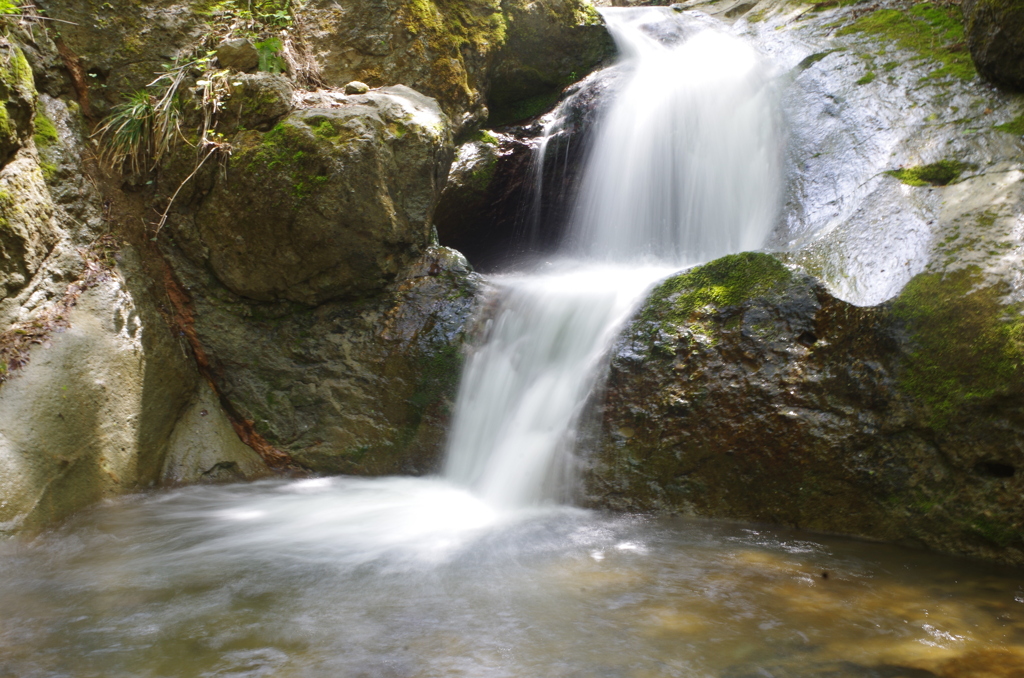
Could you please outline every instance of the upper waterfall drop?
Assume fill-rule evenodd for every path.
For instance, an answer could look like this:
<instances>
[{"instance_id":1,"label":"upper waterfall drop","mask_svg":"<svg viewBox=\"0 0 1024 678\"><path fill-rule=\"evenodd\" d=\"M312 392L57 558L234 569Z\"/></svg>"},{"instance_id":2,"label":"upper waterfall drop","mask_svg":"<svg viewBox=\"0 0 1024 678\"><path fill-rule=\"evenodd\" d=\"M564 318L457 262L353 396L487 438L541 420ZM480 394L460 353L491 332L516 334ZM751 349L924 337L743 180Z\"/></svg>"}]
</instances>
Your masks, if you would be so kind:
<instances>
[{"instance_id":1,"label":"upper waterfall drop","mask_svg":"<svg viewBox=\"0 0 1024 678\"><path fill-rule=\"evenodd\" d=\"M703 262L731 253L761 248L779 213L783 179L783 133L776 92L765 67L750 44L716 29L703 28L679 44L667 44L658 38L655 28L666 21L664 10L607 9L601 13L633 72L598 128L570 226L569 252L579 257L624 262L645 258L680 266Z\"/></svg>"},{"instance_id":2,"label":"upper waterfall drop","mask_svg":"<svg viewBox=\"0 0 1024 678\"><path fill-rule=\"evenodd\" d=\"M498 509L516 509L558 499L565 489L577 421L597 381L608 348L651 284L679 268L735 252L760 248L778 213L782 179L781 125L770 80L751 46L716 29L708 29L664 8L603 10L630 72L598 125L560 261L551 262L543 272L497 276L483 344L471 354L461 376L444 475ZM544 134L557 134L558 121L569 117L557 109ZM544 163L542 152L533 161Z\"/></svg>"}]
</instances>

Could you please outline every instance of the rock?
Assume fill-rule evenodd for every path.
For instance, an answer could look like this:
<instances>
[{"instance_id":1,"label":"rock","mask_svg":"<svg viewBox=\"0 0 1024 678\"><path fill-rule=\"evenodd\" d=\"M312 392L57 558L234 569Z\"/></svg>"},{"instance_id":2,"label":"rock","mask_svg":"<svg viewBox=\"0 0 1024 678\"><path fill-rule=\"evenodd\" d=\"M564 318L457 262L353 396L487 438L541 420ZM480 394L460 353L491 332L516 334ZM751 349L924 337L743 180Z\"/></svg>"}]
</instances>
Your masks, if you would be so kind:
<instances>
[{"instance_id":1,"label":"rock","mask_svg":"<svg viewBox=\"0 0 1024 678\"><path fill-rule=\"evenodd\" d=\"M103 177L86 177L87 136L73 103L24 91L18 96L37 105L20 134L20 147L0 171L0 485L0 532L40 529L99 499L159 484L171 440L174 450L194 450L202 446L190 421L178 422L202 383L187 345L171 332L165 310L170 306L152 260L146 262L136 249L109 235L124 205L114 192L100 193ZM204 421L215 430L232 429L219 408Z\"/></svg>"},{"instance_id":2,"label":"rock","mask_svg":"<svg viewBox=\"0 0 1024 678\"><path fill-rule=\"evenodd\" d=\"M222 134L233 134L239 129L245 129L266 131L282 117L292 110L293 88L291 82L285 77L279 74L259 72L250 74L242 73L233 75L229 80L230 92L224 104L218 129Z\"/></svg>"},{"instance_id":3,"label":"rock","mask_svg":"<svg viewBox=\"0 0 1024 678\"><path fill-rule=\"evenodd\" d=\"M989 80L1009 88L1024 91L1024 4L1017 0L965 0L962 4L968 45L973 60L979 72Z\"/></svg>"},{"instance_id":4,"label":"rock","mask_svg":"<svg viewBox=\"0 0 1024 678\"><path fill-rule=\"evenodd\" d=\"M364 83L357 81L352 81L345 85L344 90L345 94L351 95L358 94L364 94L368 92L370 88Z\"/></svg>"},{"instance_id":5,"label":"rock","mask_svg":"<svg viewBox=\"0 0 1024 678\"><path fill-rule=\"evenodd\" d=\"M192 255L208 264L216 275L232 292L259 301L289 300L316 305L332 299L355 298L381 290L429 244L431 219L453 152L449 122L435 102L405 87L398 86L342 99L335 108L313 108L294 111L267 133L246 130L231 139L233 151L224 173L195 211L194 227L180 224L181 236L201 243Z\"/></svg>"},{"instance_id":6,"label":"rock","mask_svg":"<svg viewBox=\"0 0 1024 678\"><path fill-rule=\"evenodd\" d=\"M522 239L520 218L523 206L530 204L529 170L533 152L527 140L507 134L480 132L473 139L460 146L434 216L440 242L461 252L479 269L506 262L520 247Z\"/></svg>"},{"instance_id":7,"label":"rock","mask_svg":"<svg viewBox=\"0 0 1024 678\"><path fill-rule=\"evenodd\" d=\"M161 474L161 485L172 485L208 482L251 480L269 475L270 471L259 456L239 439L217 397L209 385L204 383L200 385L196 396L178 422L170 438Z\"/></svg>"},{"instance_id":8,"label":"rock","mask_svg":"<svg viewBox=\"0 0 1024 678\"><path fill-rule=\"evenodd\" d=\"M54 207L40 167L31 154L22 152L0 170L0 308L6 299L16 296L32 279L51 251L57 240L57 234L54 222Z\"/></svg>"},{"instance_id":9,"label":"rock","mask_svg":"<svg viewBox=\"0 0 1024 678\"><path fill-rule=\"evenodd\" d=\"M179 56L186 56L201 43L208 32L209 16L198 12L196 3L185 0L156 0L140 3L135 0L81 0L74 2L63 0L41 0L38 6L44 15L60 22L60 38L67 51L78 59L84 77L75 86L74 94L87 117L100 118L132 92L143 88Z\"/></svg>"},{"instance_id":10,"label":"rock","mask_svg":"<svg viewBox=\"0 0 1024 678\"><path fill-rule=\"evenodd\" d=\"M615 49L598 13L584 0L460 0L453 2L388 3L383 0L312 0L299 10L300 24L306 28L311 50L319 55L322 78L336 88L355 79L375 88L400 82L437 99L460 132L478 126L488 114L485 105L497 110L504 122L527 117L553 104L562 88L591 71Z\"/></svg>"},{"instance_id":11,"label":"rock","mask_svg":"<svg viewBox=\"0 0 1024 678\"><path fill-rule=\"evenodd\" d=\"M1024 324L1018 305L1005 306L1005 285L987 286L976 268L916 276L896 300L876 307L856 307L833 297L812 277L792 272L766 254L729 256L665 281L651 296L615 348L607 384L600 401L586 482L590 504L630 510L653 510L761 521L928 546L937 551L975 555L1018 565L1024 564L1024 509L1018 500L1024 486L1024 387L1019 375L1024 351L1018 333Z\"/></svg>"},{"instance_id":12,"label":"rock","mask_svg":"<svg viewBox=\"0 0 1024 678\"><path fill-rule=\"evenodd\" d=\"M259 63L259 53L250 41L244 38L235 38L222 41L216 49L216 56L220 67L244 73L255 70Z\"/></svg>"},{"instance_id":13,"label":"rock","mask_svg":"<svg viewBox=\"0 0 1024 678\"><path fill-rule=\"evenodd\" d=\"M518 0L508 3L508 39L497 56L487 91L487 100L490 111L489 126L499 126L533 117L551 108L564 88L587 74L616 55L615 45L600 16L589 3L578 0L544 0L533 2Z\"/></svg>"},{"instance_id":14,"label":"rock","mask_svg":"<svg viewBox=\"0 0 1024 678\"><path fill-rule=\"evenodd\" d=\"M36 93L31 69L22 51L18 46L5 42L0 45L0 99L4 103L0 108L0 164L7 162L16 151L23 146L32 133L32 119L35 107Z\"/></svg>"},{"instance_id":15,"label":"rock","mask_svg":"<svg viewBox=\"0 0 1024 678\"><path fill-rule=\"evenodd\" d=\"M67 327L32 350L29 362L0 386L0 533L39 529L102 498L149 487L159 482L169 439L178 450L210 443L193 437L204 432L190 428L176 429L179 414L197 385L197 374L180 347L165 330L155 309L144 311L156 324L145 324L124 281L112 272L81 295L67 319ZM217 409L212 416L222 421L210 425L224 427L223 414Z\"/></svg>"},{"instance_id":16,"label":"rock","mask_svg":"<svg viewBox=\"0 0 1024 678\"><path fill-rule=\"evenodd\" d=\"M192 297L196 331L219 389L241 419L250 421L257 432L304 467L320 472L369 475L429 473L438 469L463 357L463 347L480 282L457 252L433 246L388 287L365 299L327 302L314 308L290 302L262 303L235 296L168 243L168 255Z\"/></svg>"}]
</instances>

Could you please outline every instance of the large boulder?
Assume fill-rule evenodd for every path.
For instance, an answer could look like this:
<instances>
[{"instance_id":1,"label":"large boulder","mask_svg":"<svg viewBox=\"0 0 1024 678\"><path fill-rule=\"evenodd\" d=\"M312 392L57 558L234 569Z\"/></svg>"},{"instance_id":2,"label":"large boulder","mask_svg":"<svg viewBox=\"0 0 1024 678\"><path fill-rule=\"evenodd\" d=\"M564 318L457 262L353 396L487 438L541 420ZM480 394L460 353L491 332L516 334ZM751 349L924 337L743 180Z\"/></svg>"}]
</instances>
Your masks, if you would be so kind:
<instances>
[{"instance_id":1,"label":"large boulder","mask_svg":"<svg viewBox=\"0 0 1024 678\"><path fill-rule=\"evenodd\" d=\"M123 240L131 236L116 223L121 207L96 190L99 179L85 180L87 138L73 104L25 90L18 96L33 103L26 125L19 124L19 147L0 172L0 533L40 529L102 498L167 482L187 482L265 474L269 470L254 451L222 434L234 428L220 403L202 381L188 347L170 327L166 311L170 305L149 257ZM122 237L115 240L108 232L116 227Z\"/></svg>"},{"instance_id":2,"label":"large boulder","mask_svg":"<svg viewBox=\"0 0 1024 678\"><path fill-rule=\"evenodd\" d=\"M290 300L315 305L334 299L362 297L383 289L429 245L431 229L430 219L444 183L453 152L449 122L435 102L402 85L360 95L336 98L333 108L311 108L294 111L266 133L247 129L231 139L233 150L223 175L179 228L197 260L207 262L220 281L238 295L260 301ZM177 176L167 184L170 193L178 182Z\"/></svg>"},{"instance_id":3,"label":"large boulder","mask_svg":"<svg viewBox=\"0 0 1024 678\"><path fill-rule=\"evenodd\" d=\"M964 15L967 40L971 55L979 72L989 80L1013 89L1024 90L1024 0L964 0L962 7Z\"/></svg>"},{"instance_id":4,"label":"large boulder","mask_svg":"<svg viewBox=\"0 0 1024 678\"><path fill-rule=\"evenodd\" d=\"M438 470L463 358L463 351L480 284L459 253L433 245L386 288L365 299L329 301L314 308L293 302L259 302L236 295L221 286L205 267L196 265L168 240L164 248L185 288L189 290L194 332L219 393L230 403L232 411L258 435L303 467L320 472L373 475L401 473L420 474Z\"/></svg>"},{"instance_id":5,"label":"large boulder","mask_svg":"<svg viewBox=\"0 0 1024 678\"><path fill-rule=\"evenodd\" d=\"M1024 562L1024 381L1024 325L1019 304L1006 305L1006 286L987 284L976 268L917 275L894 301L875 307L856 307L833 297L815 278L792 272L766 254L729 256L668 280L657 287L614 349L607 387L601 397L586 482L590 504L632 510L656 510L769 522L928 546L934 550L982 556L1018 565Z\"/></svg>"}]
</instances>

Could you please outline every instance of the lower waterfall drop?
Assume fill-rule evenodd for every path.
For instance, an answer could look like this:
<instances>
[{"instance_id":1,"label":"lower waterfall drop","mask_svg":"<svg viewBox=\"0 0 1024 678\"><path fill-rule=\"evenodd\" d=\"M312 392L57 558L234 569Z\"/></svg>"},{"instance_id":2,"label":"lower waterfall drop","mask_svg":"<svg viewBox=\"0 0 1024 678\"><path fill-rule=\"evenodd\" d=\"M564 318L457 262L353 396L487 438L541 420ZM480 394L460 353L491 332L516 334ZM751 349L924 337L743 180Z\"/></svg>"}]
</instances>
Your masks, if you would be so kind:
<instances>
[{"instance_id":1,"label":"lower waterfall drop","mask_svg":"<svg viewBox=\"0 0 1024 678\"><path fill-rule=\"evenodd\" d=\"M777 215L782 179L782 135L772 86L752 46L714 29L699 30L681 42L659 40L666 27L684 29L686 21L656 8L602 11L631 72L597 130L561 259L542 272L494 277L496 305L482 344L467 361L458 395L445 470L446 478L471 489L494 508L513 509L559 499L567 486L576 421L600 373L602 359L621 326L652 284L676 269L762 245Z\"/></svg>"}]
</instances>

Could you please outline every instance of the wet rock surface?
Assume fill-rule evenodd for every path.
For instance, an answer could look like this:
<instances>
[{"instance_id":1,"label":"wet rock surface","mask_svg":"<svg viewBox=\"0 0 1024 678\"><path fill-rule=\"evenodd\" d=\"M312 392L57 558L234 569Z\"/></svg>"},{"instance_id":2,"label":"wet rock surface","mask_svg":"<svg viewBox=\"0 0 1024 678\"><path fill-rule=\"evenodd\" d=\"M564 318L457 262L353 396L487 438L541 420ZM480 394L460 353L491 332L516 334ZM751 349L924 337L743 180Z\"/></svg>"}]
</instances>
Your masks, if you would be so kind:
<instances>
[{"instance_id":1,"label":"wet rock surface","mask_svg":"<svg viewBox=\"0 0 1024 678\"><path fill-rule=\"evenodd\" d=\"M1003 304L1006 286L987 287L976 268L945 275L920 274L892 301L876 307L856 307L834 297L815 278L789 270L767 254L729 256L663 282L613 349L606 389L598 397L585 479L587 503L624 510L662 511L770 522L925 546L1024 565L1024 513L1018 500L1024 484L1024 403L1021 380L1020 308Z\"/></svg>"}]
</instances>

